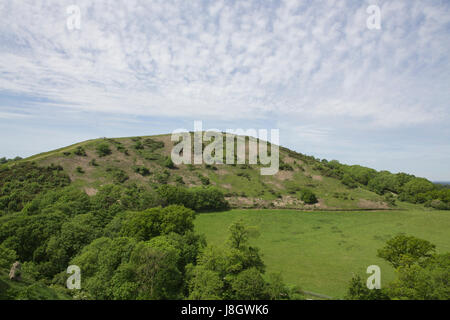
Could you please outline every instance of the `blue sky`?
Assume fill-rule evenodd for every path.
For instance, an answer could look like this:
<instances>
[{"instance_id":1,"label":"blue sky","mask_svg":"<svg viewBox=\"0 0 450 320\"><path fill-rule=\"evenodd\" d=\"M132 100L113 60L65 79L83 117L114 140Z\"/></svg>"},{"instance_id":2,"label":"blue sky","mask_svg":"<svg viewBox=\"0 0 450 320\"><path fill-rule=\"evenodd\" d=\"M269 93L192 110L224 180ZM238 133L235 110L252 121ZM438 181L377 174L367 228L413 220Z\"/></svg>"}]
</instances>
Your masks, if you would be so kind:
<instances>
[{"instance_id":1,"label":"blue sky","mask_svg":"<svg viewBox=\"0 0 450 320\"><path fill-rule=\"evenodd\" d=\"M27 156L91 138L169 133L178 128L193 129L193 120L202 120L205 128L247 128L280 129L280 144L306 154L395 172L402 171L436 180L450 180L450 1L374 1L105 1L26 1L0 0L0 157ZM381 30L369 30L366 25L368 5L377 4L381 10ZM67 29L68 5L77 5L80 9L81 29Z\"/></svg>"}]
</instances>

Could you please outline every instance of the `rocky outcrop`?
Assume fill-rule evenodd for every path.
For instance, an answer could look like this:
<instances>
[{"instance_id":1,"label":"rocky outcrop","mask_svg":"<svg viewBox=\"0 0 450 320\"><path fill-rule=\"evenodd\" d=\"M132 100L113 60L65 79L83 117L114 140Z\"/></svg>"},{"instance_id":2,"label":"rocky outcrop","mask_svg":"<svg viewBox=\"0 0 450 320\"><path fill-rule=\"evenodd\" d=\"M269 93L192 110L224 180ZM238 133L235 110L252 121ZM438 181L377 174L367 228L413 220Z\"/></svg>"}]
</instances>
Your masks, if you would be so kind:
<instances>
[{"instance_id":1,"label":"rocky outcrop","mask_svg":"<svg viewBox=\"0 0 450 320\"><path fill-rule=\"evenodd\" d=\"M12 266L9 274L9 278L10 280L19 281L21 280L21 266L20 262L16 261Z\"/></svg>"}]
</instances>

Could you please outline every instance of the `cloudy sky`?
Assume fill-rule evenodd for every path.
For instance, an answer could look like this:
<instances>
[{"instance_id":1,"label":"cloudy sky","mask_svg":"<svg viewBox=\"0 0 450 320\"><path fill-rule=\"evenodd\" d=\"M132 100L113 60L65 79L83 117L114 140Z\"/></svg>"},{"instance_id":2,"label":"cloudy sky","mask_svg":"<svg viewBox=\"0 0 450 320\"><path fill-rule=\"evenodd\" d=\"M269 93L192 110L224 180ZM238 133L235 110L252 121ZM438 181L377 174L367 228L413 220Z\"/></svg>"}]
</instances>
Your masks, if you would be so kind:
<instances>
[{"instance_id":1,"label":"cloudy sky","mask_svg":"<svg viewBox=\"0 0 450 320\"><path fill-rule=\"evenodd\" d=\"M202 120L206 129L251 128L280 128L280 144L319 158L337 159L344 163L366 165L380 170L403 171L434 180L450 180L450 4L449 0L419 1L406 0L334 1L200 1L140 0L112 1L56 0L52 1L0 0L0 157L27 156L91 138L169 133L178 128L193 129L193 120ZM381 30L367 28L368 6L376 4L381 10ZM80 8L80 30L76 25L73 11L66 11L71 4Z\"/></svg>"}]
</instances>

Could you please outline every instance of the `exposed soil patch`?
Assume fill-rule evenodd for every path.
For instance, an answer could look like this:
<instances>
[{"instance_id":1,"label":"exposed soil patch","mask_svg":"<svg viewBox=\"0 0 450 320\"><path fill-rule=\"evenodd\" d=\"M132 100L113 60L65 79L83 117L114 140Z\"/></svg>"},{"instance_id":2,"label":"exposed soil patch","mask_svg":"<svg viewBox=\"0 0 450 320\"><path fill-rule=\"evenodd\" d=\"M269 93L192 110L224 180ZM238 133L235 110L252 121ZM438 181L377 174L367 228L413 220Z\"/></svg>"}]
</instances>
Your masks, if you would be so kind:
<instances>
[{"instance_id":1,"label":"exposed soil patch","mask_svg":"<svg viewBox=\"0 0 450 320\"><path fill-rule=\"evenodd\" d=\"M358 206L359 208L368 209L389 209L389 207L387 203L383 202L378 202L365 199L360 199L358 202Z\"/></svg>"},{"instance_id":2,"label":"exposed soil patch","mask_svg":"<svg viewBox=\"0 0 450 320\"><path fill-rule=\"evenodd\" d=\"M312 179L316 181L322 181L323 179L323 177L319 175L312 175Z\"/></svg>"},{"instance_id":3,"label":"exposed soil patch","mask_svg":"<svg viewBox=\"0 0 450 320\"><path fill-rule=\"evenodd\" d=\"M284 171L280 170L279 172L274 175L277 179L283 181L292 179L294 174L292 171Z\"/></svg>"},{"instance_id":4,"label":"exposed soil patch","mask_svg":"<svg viewBox=\"0 0 450 320\"><path fill-rule=\"evenodd\" d=\"M98 190L94 188L86 187L85 186L84 190L87 195L92 196L96 195L98 192Z\"/></svg>"}]
</instances>

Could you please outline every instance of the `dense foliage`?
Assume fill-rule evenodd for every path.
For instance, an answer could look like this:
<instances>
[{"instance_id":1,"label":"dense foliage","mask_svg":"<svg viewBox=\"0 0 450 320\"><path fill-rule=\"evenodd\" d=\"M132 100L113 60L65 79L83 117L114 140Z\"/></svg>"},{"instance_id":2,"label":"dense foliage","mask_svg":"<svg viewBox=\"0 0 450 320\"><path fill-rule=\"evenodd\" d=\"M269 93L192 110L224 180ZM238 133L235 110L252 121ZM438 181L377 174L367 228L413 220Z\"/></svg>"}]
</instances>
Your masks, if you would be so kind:
<instances>
[{"instance_id":1,"label":"dense foliage","mask_svg":"<svg viewBox=\"0 0 450 320\"><path fill-rule=\"evenodd\" d=\"M387 241L386 245L378 251L378 256L384 259L388 262L395 268L397 275L397 279L380 289L369 290L360 276L356 275L351 280L346 298L358 300L382 300L386 299L407 300L446 300L450 299L450 253L438 254L435 253L435 245L425 240L400 234Z\"/></svg>"},{"instance_id":2,"label":"dense foliage","mask_svg":"<svg viewBox=\"0 0 450 320\"><path fill-rule=\"evenodd\" d=\"M81 299L183 299L196 294L193 282L200 269L196 269L199 260L207 249L205 238L194 233L195 211L228 209L228 204L219 190L211 187L189 188L161 185L155 190L131 184L125 185L120 183L102 186L94 196L89 196L77 187L69 185L70 181L59 166L40 167L27 162L0 169L1 208L5 213L0 219L0 273L6 274L14 261L21 261L27 281L20 284L18 288L12 287L6 282L2 298L8 299L59 298L46 286L51 286ZM241 266L241 271L249 270L233 282L234 288L248 286L255 277L262 281L262 288L267 289L268 284L252 268L263 272L263 263L256 248L234 248L233 263ZM71 264L77 265L82 269L83 283L81 291L71 292L65 289L66 269ZM211 294L216 297L224 297L224 287ZM148 141L143 141L147 146L160 147ZM225 271L238 276L238 269ZM77 149L79 156L83 156L83 152ZM145 175L146 170L136 170Z\"/></svg>"},{"instance_id":3,"label":"dense foliage","mask_svg":"<svg viewBox=\"0 0 450 320\"><path fill-rule=\"evenodd\" d=\"M377 172L376 170L356 165L351 166L342 164L335 160L331 161L323 160L320 162L315 162L314 169L319 171L325 176L336 178L349 188L355 188L359 186L370 190L380 195L386 195L388 196L395 195L399 200L417 204L423 204L426 206L442 210L450 210L450 189L438 184L434 184L426 179L417 177L404 173L393 174L387 171L383 171ZM388 198L388 202L393 201Z\"/></svg>"},{"instance_id":4,"label":"dense foliage","mask_svg":"<svg viewBox=\"0 0 450 320\"><path fill-rule=\"evenodd\" d=\"M201 187L187 188L178 186L164 185L159 187L157 191L164 205L176 204L183 205L188 208L198 211L212 211L225 210L230 207L224 197L223 193L219 190L213 187Z\"/></svg>"},{"instance_id":5,"label":"dense foliage","mask_svg":"<svg viewBox=\"0 0 450 320\"><path fill-rule=\"evenodd\" d=\"M62 172L62 167L53 165L46 167L38 167L33 163L25 162L7 166L0 167L0 211L9 212L13 212L20 211L26 203L30 201L39 194L48 190L61 187L66 186L70 183L69 177Z\"/></svg>"}]
</instances>

